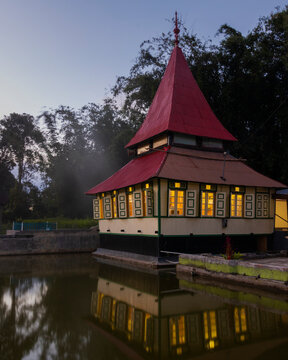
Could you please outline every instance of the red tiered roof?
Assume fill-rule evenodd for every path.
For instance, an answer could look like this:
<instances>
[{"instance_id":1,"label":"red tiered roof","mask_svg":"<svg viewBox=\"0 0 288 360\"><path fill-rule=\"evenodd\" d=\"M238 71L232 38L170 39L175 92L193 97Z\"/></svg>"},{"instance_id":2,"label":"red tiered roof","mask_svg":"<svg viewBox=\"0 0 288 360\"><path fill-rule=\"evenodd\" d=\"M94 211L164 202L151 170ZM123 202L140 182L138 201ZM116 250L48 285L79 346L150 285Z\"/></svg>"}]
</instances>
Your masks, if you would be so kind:
<instances>
[{"instance_id":1,"label":"red tiered roof","mask_svg":"<svg viewBox=\"0 0 288 360\"><path fill-rule=\"evenodd\" d=\"M226 156L222 153L216 153L198 150L173 147L166 151L156 151L134 159L106 180L89 190L86 194L93 195L102 192L106 192L126 187L147 181L152 178L174 179L180 181L189 181L197 183L209 183L226 185L249 186L255 186L277 188L283 188L288 186L269 178L257 172L249 167L243 162L228 154ZM225 160L225 165L224 180L223 178L224 158Z\"/></svg>"},{"instance_id":2,"label":"red tiered roof","mask_svg":"<svg viewBox=\"0 0 288 360\"><path fill-rule=\"evenodd\" d=\"M137 144L145 141L157 135L167 131L231 141L236 141L235 137L228 132L217 118L210 107L195 80L191 72L180 48L175 46L168 64L167 68L145 119L142 125L136 134L125 147L132 147Z\"/></svg>"}]
</instances>

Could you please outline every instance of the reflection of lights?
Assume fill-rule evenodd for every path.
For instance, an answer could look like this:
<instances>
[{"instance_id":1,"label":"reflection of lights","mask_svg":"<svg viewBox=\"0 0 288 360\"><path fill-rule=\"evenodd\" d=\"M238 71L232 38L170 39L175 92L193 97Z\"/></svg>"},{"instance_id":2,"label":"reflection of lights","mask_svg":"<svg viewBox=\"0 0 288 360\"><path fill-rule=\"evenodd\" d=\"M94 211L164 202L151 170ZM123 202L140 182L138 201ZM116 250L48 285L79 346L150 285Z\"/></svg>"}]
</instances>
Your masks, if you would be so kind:
<instances>
[{"instance_id":1,"label":"reflection of lights","mask_svg":"<svg viewBox=\"0 0 288 360\"><path fill-rule=\"evenodd\" d=\"M218 336L217 331L217 327L216 312L214 311L207 311L203 313L204 333L204 337L206 341L205 347L210 350L214 349L218 345L217 336Z\"/></svg>"},{"instance_id":2,"label":"reflection of lights","mask_svg":"<svg viewBox=\"0 0 288 360\"><path fill-rule=\"evenodd\" d=\"M8 310L10 310L12 305L12 298L8 291L4 293L1 303L5 304Z\"/></svg>"},{"instance_id":3,"label":"reflection of lights","mask_svg":"<svg viewBox=\"0 0 288 360\"><path fill-rule=\"evenodd\" d=\"M208 350L212 350L216 348L218 345L218 341L216 340L210 340L205 344L207 345L205 345Z\"/></svg>"},{"instance_id":4,"label":"reflection of lights","mask_svg":"<svg viewBox=\"0 0 288 360\"><path fill-rule=\"evenodd\" d=\"M209 348L212 349L216 348L215 347L215 341L214 340L210 340L208 344L209 344Z\"/></svg>"},{"instance_id":5,"label":"reflection of lights","mask_svg":"<svg viewBox=\"0 0 288 360\"><path fill-rule=\"evenodd\" d=\"M240 337L240 341L245 341L245 335L241 335Z\"/></svg>"},{"instance_id":6,"label":"reflection of lights","mask_svg":"<svg viewBox=\"0 0 288 360\"><path fill-rule=\"evenodd\" d=\"M177 347L176 351L177 353L177 355L181 355L182 353L183 352L181 347Z\"/></svg>"}]
</instances>

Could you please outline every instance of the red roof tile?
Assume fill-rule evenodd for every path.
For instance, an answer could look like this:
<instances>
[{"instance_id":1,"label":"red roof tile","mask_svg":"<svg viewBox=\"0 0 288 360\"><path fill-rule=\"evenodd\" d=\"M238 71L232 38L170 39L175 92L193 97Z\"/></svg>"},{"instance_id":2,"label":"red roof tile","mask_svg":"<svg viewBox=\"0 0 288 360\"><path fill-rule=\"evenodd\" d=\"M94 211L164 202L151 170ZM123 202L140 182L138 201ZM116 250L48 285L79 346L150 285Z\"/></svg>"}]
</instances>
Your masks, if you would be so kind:
<instances>
[{"instance_id":1,"label":"red roof tile","mask_svg":"<svg viewBox=\"0 0 288 360\"><path fill-rule=\"evenodd\" d=\"M225 180L222 180L224 163L224 154L197 150L178 148L172 148L158 176L162 178L175 178L177 175L177 180L188 181L199 183L208 183L228 185L249 186L280 188L288 187L281 183L263 175L257 172L238 159L237 159L230 155L226 156L224 175Z\"/></svg>"},{"instance_id":2,"label":"red roof tile","mask_svg":"<svg viewBox=\"0 0 288 360\"><path fill-rule=\"evenodd\" d=\"M222 179L224 162L224 157L223 153L219 153L173 147L167 151L156 151L134 159L109 178L93 188L89 190L86 194L94 194L122 188L144 182L154 177L172 179L182 181L189 181L199 183L221 184L226 185L253 186L275 188L286 188L287 186L279 182L269 178L259 173L247 166L244 162L237 159L230 155L226 156L224 176L225 180Z\"/></svg>"},{"instance_id":3,"label":"red roof tile","mask_svg":"<svg viewBox=\"0 0 288 360\"><path fill-rule=\"evenodd\" d=\"M134 185L139 183L144 182L157 175L160 170L167 153L163 152L154 152L141 157L135 158L107 179L89 190L86 194L90 195L102 192L110 191Z\"/></svg>"},{"instance_id":4,"label":"red roof tile","mask_svg":"<svg viewBox=\"0 0 288 360\"><path fill-rule=\"evenodd\" d=\"M169 131L186 134L219 139L232 141L236 140L224 127L214 114L197 84L191 72L180 48L176 46L173 51L166 70L146 117L142 125L136 134L125 147L130 147L164 132Z\"/></svg>"}]
</instances>

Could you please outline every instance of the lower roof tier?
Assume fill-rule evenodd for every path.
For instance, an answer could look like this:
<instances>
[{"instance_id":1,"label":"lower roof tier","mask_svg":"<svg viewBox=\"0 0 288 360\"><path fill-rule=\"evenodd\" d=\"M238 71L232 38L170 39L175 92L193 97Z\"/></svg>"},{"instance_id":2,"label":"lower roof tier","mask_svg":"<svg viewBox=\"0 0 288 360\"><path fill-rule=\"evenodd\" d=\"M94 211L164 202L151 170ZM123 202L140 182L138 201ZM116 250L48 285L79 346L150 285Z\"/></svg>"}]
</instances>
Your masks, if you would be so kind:
<instances>
[{"instance_id":1,"label":"lower roof tier","mask_svg":"<svg viewBox=\"0 0 288 360\"><path fill-rule=\"evenodd\" d=\"M243 160L237 159L229 154L225 155L222 153L211 152L191 149L172 147L164 150L157 149L152 152L133 159L110 177L89 190L86 194L93 195L98 193L111 191L141 183L153 178L164 178L173 180L186 181L201 183L229 185L266 187L275 188L286 188L287 186L257 172L245 164Z\"/></svg>"}]
</instances>

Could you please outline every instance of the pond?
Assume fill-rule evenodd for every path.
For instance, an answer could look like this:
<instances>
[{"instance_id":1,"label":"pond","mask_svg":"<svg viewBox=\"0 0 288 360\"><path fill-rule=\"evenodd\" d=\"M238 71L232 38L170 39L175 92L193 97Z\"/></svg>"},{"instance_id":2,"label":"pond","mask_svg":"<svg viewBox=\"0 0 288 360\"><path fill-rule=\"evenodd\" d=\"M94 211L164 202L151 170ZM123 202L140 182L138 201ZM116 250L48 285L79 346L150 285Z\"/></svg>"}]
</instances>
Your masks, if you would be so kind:
<instances>
[{"instance_id":1,"label":"pond","mask_svg":"<svg viewBox=\"0 0 288 360\"><path fill-rule=\"evenodd\" d=\"M203 279L185 280L176 278L175 269L157 271L153 270L141 270L97 260L91 255L60 255L16 257L1 257L0 262L0 360L37 359L118 359L222 359L229 360L246 359L269 360L273 357L278 360L287 359L288 347L288 308L287 297L247 289L217 285Z\"/></svg>"}]
</instances>

